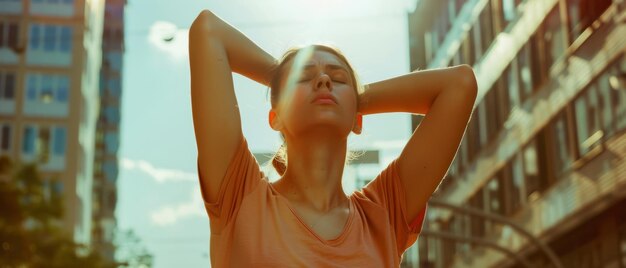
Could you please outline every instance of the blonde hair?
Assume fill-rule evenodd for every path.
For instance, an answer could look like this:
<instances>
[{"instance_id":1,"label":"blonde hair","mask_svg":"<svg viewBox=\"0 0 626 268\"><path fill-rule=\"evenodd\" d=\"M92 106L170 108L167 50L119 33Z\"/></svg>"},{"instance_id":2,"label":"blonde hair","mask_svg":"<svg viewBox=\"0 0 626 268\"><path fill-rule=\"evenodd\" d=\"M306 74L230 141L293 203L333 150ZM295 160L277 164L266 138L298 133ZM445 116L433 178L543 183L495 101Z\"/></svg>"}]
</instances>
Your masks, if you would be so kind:
<instances>
[{"instance_id":1,"label":"blonde hair","mask_svg":"<svg viewBox=\"0 0 626 268\"><path fill-rule=\"evenodd\" d=\"M351 81L355 88L357 95L357 106L358 102L359 94L363 92L363 87L358 78L357 74L341 51L337 48L319 44L309 45L310 46L290 48L284 53L279 63L273 72L273 76L270 81L269 88L270 86L271 97L270 101L273 109L278 105L280 97L280 87L281 79L286 72L285 67L289 61L293 60L297 54L306 51L321 51L328 52L334 55L346 65L350 74ZM283 142L276 153L275 153L270 162L279 175L283 175L287 167L287 145L284 136L281 132L280 136ZM351 151L347 154L346 162L349 162L357 158L364 153L360 153Z\"/></svg>"}]
</instances>

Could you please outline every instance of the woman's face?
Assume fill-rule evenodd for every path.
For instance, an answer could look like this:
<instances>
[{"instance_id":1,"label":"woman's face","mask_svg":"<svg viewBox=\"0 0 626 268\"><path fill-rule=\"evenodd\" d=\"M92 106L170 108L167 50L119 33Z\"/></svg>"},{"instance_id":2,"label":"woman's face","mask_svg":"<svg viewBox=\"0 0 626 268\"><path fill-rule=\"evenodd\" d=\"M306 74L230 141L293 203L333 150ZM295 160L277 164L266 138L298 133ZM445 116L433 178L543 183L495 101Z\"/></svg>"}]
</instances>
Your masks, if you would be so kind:
<instances>
[{"instance_id":1,"label":"woman's face","mask_svg":"<svg viewBox=\"0 0 626 268\"><path fill-rule=\"evenodd\" d=\"M352 129L356 134L360 133L360 115L357 115L357 94L348 67L332 53L324 51L302 51L286 64L284 74L281 78L280 95L278 105L270 111L270 123L273 129L281 131L286 135L298 136L316 131L325 131L346 137Z\"/></svg>"}]
</instances>

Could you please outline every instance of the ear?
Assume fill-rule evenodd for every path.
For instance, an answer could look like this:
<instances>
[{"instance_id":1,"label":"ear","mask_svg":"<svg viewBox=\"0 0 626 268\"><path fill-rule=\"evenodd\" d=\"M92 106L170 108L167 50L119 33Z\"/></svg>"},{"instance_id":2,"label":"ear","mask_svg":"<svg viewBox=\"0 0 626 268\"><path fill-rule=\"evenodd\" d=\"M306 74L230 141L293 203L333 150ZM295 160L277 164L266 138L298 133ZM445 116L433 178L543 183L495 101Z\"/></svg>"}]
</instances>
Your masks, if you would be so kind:
<instances>
[{"instance_id":1,"label":"ear","mask_svg":"<svg viewBox=\"0 0 626 268\"><path fill-rule=\"evenodd\" d=\"M275 110L273 108L271 109L270 110L268 116L269 123L271 128L279 132L282 127L282 123Z\"/></svg>"},{"instance_id":2,"label":"ear","mask_svg":"<svg viewBox=\"0 0 626 268\"><path fill-rule=\"evenodd\" d=\"M352 132L353 132L358 135L359 134L361 134L362 130L362 115L361 113L357 113L355 119L355 123L353 127Z\"/></svg>"}]
</instances>

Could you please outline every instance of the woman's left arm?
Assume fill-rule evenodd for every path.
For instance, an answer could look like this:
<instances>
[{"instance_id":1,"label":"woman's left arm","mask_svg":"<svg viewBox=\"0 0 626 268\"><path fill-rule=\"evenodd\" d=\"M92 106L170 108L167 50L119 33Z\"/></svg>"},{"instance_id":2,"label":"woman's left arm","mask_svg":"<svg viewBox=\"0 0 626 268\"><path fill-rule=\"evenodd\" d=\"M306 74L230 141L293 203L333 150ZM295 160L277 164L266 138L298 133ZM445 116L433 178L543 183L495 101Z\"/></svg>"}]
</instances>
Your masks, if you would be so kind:
<instances>
[{"instance_id":1,"label":"woman's left arm","mask_svg":"<svg viewBox=\"0 0 626 268\"><path fill-rule=\"evenodd\" d=\"M366 90L359 97L359 110L363 115L380 113L397 112L405 112L426 115L407 143L397 161L399 176L405 189L407 216L407 222L411 222L424 207L446 173L455 155L472 112L477 93L477 83L472 69L467 64L448 68L413 72L405 75L374 83L365 86Z\"/></svg>"}]
</instances>

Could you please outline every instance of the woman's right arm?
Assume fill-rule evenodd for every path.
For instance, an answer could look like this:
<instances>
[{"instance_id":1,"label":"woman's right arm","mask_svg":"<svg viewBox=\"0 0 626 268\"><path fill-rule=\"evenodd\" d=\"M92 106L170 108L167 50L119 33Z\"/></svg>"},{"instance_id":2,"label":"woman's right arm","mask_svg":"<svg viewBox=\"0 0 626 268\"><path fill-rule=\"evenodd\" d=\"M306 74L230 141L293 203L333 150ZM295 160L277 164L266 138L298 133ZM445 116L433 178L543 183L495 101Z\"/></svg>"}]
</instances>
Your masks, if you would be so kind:
<instances>
[{"instance_id":1,"label":"woman's right arm","mask_svg":"<svg viewBox=\"0 0 626 268\"><path fill-rule=\"evenodd\" d=\"M232 80L232 72L236 72L267 86L271 77L271 72L276 62L274 58L255 44L243 34L225 22L208 10L203 10L194 21L189 31L189 55L191 79L191 93L193 120L198 152L198 164L201 177L201 187L206 202L212 203L216 201L218 191L227 168L242 138L241 122Z\"/></svg>"}]
</instances>

